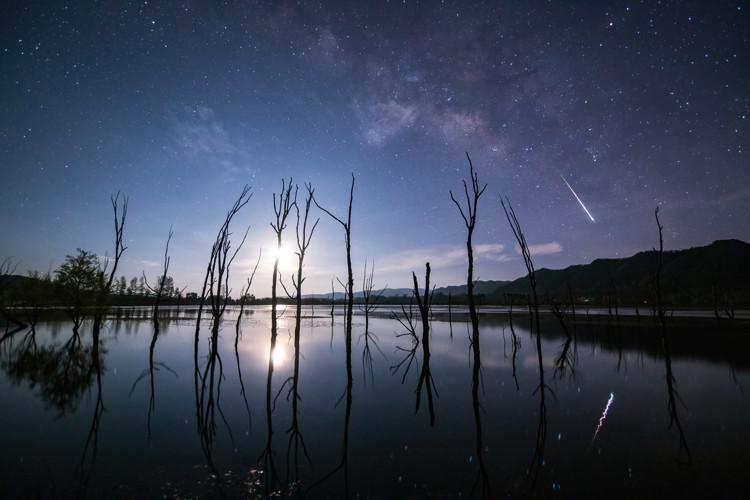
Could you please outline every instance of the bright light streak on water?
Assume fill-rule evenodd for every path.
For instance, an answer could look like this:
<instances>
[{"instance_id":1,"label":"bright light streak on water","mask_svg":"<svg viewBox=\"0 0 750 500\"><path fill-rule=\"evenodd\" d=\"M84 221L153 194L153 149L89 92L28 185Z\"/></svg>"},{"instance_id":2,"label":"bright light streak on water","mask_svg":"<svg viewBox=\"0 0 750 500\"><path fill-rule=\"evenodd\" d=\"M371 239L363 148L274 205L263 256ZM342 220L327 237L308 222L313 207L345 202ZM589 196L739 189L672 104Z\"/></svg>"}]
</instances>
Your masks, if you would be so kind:
<instances>
[{"instance_id":1,"label":"bright light streak on water","mask_svg":"<svg viewBox=\"0 0 750 500\"><path fill-rule=\"evenodd\" d=\"M592 444L596 439L606 419L609 410L614 400L614 393L611 393L609 398L607 402L601 417L600 418L593 437L592 440Z\"/></svg>"}]
</instances>

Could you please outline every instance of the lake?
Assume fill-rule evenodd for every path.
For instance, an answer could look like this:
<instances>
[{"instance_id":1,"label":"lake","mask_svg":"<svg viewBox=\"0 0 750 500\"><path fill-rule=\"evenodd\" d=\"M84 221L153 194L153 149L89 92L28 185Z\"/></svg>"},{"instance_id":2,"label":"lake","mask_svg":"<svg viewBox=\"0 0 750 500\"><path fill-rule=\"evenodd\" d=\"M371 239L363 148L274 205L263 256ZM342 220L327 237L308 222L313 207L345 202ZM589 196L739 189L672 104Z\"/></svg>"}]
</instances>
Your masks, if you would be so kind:
<instances>
[{"instance_id":1,"label":"lake","mask_svg":"<svg viewBox=\"0 0 750 500\"><path fill-rule=\"evenodd\" d=\"M566 316L565 327L552 314L543 314L541 344L545 391L540 391L539 358L527 315L515 313L512 332L507 313L499 310L480 315L481 372L474 369L467 316L435 308L431 324L429 368L431 397L423 383L419 411L415 412L419 376L424 364L421 343L411 356L412 339L391 315L398 308L382 308L369 317L371 366L363 361L365 318L359 311L354 315L351 404L348 409L343 310L331 317L326 307L304 308L301 326L297 411L295 420L289 379L294 369L294 313L291 307L280 318L271 394L276 402L270 414L265 409L271 321L269 306L245 309L235 349L237 309L228 309L214 348L206 315L201 328L197 372L195 368L195 309L165 310L156 342L148 309L122 310L108 318L95 346L89 321L75 335L68 321L40 321L33 330L19 331L0 345L0 443L0 486L4 498L163 498L262 498L278 490L311 498L606 497L685 497L738 498L747 495L745 463L750 446L750 406L746 392L750 387L750 356L743 328L708 319L685 318L668 322L669 354L665 355L659 331L648 317L616 323L602 317ZM267 442L269 420L274 430L270 446ZM566 329L575 338L566 347ZM432 398L434 425L428 408Z\"/></svg>"}]
</instances>

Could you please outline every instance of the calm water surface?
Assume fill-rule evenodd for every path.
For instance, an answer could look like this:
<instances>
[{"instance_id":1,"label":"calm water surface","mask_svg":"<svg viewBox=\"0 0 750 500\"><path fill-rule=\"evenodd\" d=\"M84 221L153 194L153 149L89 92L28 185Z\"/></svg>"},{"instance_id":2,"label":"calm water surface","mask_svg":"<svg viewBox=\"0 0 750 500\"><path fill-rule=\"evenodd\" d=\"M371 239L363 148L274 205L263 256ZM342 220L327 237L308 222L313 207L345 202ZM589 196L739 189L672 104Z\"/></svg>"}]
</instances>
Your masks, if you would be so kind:
<instances>
[{"instance_id":1,"label":"calm water surface","mask_svg":"<svg viewBox=\"0 0 750 500\"><path fill-rule=\"evenodd\" d=\"M558 497L692 497L739 498L747 495L745 463L750 449L749 356L739 336L717 336L718 325L706 321L698 328L670 324L671 354L665 358L657 330L640 326L618 327L581 318L567 326L577 336L562 359L565 337L559 323L549 314L541 325L546 407L541 407L539 366L535 340L530 337L528 315L513 318L518 341L514 363L512 335L506 313L481 316L481 373L474 377L468 322L454 313L452 324L440 313L432 321L430 369L434 383L434 427L431 423L424 389L419 412L415 413L417 383L423 363L420 345L409 373L390 373L412 347L402 325L382 311L370 319L370 329L378 338L378 347L372 346L372 372L363 366L364 316L355 315L353 338L353 394L348 432L346 426L344 320L339 310L332 321L324 308L306 309L302 323L298 415L298 427L310 459L300 449L296 463L288 447L293 410L285 381L292 375L294 318L291 310L281 318L272 392L277 398L270 418L274 429L271 452L279 482L310 498L359 498ZM136 498L265 497L269 471L263 471L267 435L266 388L271 321L269 308L257 307L244 312L240 326L241 335L235 350L235 311L227 311L215 353L211 357L210 324L202 325L196 384L194 353L195 311L170 312L156 339L146 311L129 312L107 322L95 347L89 322L76 337L67 322L39 322L32 331L19 332L0 345L0 490L5 498L114 497ZM666 378L669 360L673 377L672 394Z\"/></svg>"}]
</instances>

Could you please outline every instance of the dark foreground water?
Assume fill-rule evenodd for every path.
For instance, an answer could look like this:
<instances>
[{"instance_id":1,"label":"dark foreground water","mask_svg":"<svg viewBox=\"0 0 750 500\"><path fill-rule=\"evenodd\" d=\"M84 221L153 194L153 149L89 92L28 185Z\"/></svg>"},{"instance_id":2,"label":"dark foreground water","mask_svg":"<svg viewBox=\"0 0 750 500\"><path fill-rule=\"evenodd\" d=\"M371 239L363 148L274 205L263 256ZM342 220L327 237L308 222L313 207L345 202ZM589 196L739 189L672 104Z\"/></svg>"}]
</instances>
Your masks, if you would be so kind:
<instances>
[{"instance_id":1,"label":"dark foreground water","mask_svg":"<svg viewBox=\"0 0 750 500\"><path fill-rule=\"evenodd\" d=\"M430 369L433 382L434 426L430 425L428 395L423 386L420 410L415 414L417 384L423 364L421 344L409 372L392 374L390 368L406 358L411 342L402 325L383 311L369 320L379 348L372 345L372 372L363 367L364 316L354 316L352 400L347 413L344 322L339 310L333 322L323 309L306 310L302 323L297 427L310 459L308 463L300 443L296 459L290 440L294 409L285 384L294 367L293 321L292 309L280 319L272 395L279 395L269 419L275 433L268 451L267 377L271 320L268 308L253 308L242 317L240 338L235 350L235 311L228 311L214 351L208 322L201 326L197 378L194 359L195 311L185 311L164 320L154 344L154 328L143 312L110 319L101 331L99 347L94 346L90 322L76 336L67 322L39 322L34 331L18 332L0 345L0 496L5 498L116 497L141 498L265 497L272 489L313 498L335 498L586 497L747 498L748 484L750 356L741 332L727 335L715 321L682 320L669 324L670 352L665 356L658 330L633 323L622 327L580 317L566 326L577 340L566 347L563 327L551 314L542 321L543 378L547 388L542 406L536 341L530 337L528 316L515 316L516 354L506 314L481 316L481 372L474 372L468 322L454 313L452 326L441 313L432 320Z\"/></svg>"}]
</instances>

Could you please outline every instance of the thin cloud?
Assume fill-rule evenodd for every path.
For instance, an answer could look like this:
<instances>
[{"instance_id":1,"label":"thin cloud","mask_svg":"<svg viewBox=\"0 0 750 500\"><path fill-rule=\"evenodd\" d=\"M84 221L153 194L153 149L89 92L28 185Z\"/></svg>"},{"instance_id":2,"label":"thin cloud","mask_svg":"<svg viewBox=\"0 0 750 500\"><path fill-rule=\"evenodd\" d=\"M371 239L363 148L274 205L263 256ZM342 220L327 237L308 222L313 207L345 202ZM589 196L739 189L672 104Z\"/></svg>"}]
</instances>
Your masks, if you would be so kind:
<instances>
[{"instance_id":1,"label":"thin cloud","mask_svg":"<svg viewBox=\"0 0 750 500\"><path fill-rule=\"evenodd\" d=\"M529 250L532 256L540 256L554 254L562 252L563 248L560 243L554 241L546 243L529 245ZM521 254L521 248L516 244L515 249L516 253Z\"/></svg>"},{"instance_id":2,"label":"thin cloud","mask_svg":"<svg viewBox=\"0 0 750 500\"><path fill-rule=\"evenodd\" d=\"M198 106L186 109L186 116L173 121L172 128L172 138L177 148L191 160L204 163L209 168L221 167L226 175L234 177L240 174L248 175L254 173L254 169L250 167L251 163L250 146L241 139L230 133L219 119L212 108L205 106Z\"/></svg>"},{"instance_id":3,"label":"thin cloud","mask_svg":"<svg viewBox=\"0 0 750 500\"><path fill-rule=\"evenodd\" d=\"M411 249L387 255L378 259L378 271L385 273L410 271L420 269L426 262L430 262L432 269L448 268L465 264L467 260L466 247L457 245L441 245L437 246ZM500 262L505 262L513 259L504 253L505 247L500 244L479 244L474 246L474 255L477 262L485 261Z\"/></svg>"}]
</instances>

